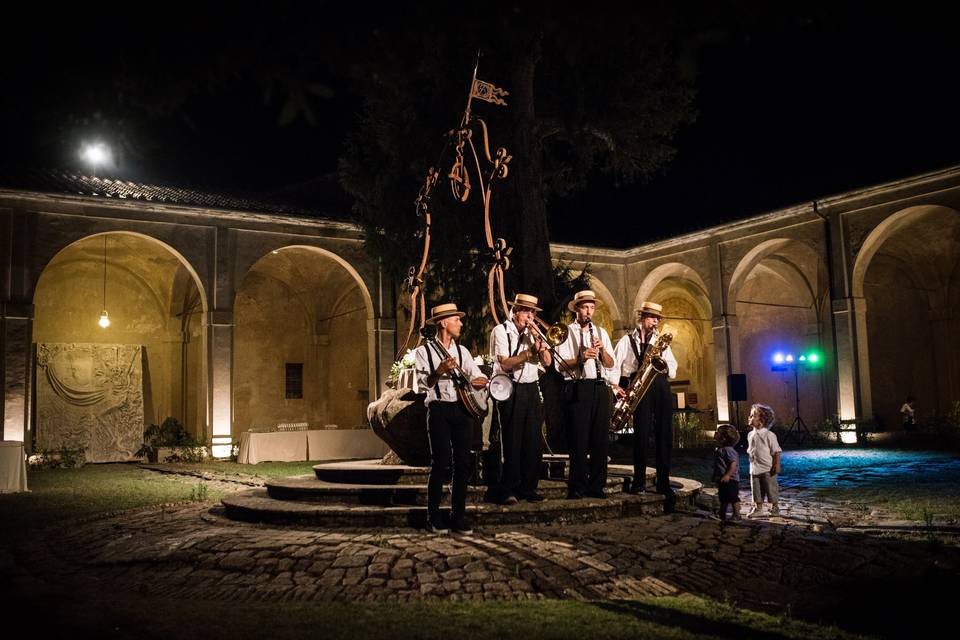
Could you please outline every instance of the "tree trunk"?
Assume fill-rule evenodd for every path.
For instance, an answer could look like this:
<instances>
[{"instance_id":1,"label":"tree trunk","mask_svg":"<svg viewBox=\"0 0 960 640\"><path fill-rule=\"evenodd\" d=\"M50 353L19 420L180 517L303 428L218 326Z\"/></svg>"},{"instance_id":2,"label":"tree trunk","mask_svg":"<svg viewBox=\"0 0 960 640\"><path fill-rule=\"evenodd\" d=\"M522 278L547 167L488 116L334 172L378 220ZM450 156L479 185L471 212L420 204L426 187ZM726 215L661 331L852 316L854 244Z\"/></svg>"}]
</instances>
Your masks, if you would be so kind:
<instances>
[{"instance_id":1,"label":"tree trunk","mask_svg":"<svg viewBox=\"0 0 960 640\"><path fill-rule=\"evenodd\" d=\"M540 297L545 310L554 314L557 302L555 296L546 211L543 169L543 146L536 118L534 87L536 68L541 56L539 38L525 57L517 62L513 70L512 101L511 107L515 116L516 141L512 154L515 159L511 166L521 210L519 218L516 260L521 263L520 290Z\"/></svg>"},{"instance_id":2,"label":"tree trunk","mask_svg":"<svg viewBox=\"0 0 960 640\"><path fill-rule=\"evenodd\" d=\"M541 54L540 40L536 37L525 56L519 60L513 70L512 99L511 107L515 115L515 146L512 151L515 161L511 168L521 212L519 217L516 259L520 267L520 291L539 296L548 321L557 322L559 309L554 284L549 242L543 169L543 145L536 117L534 89L536 70ZM543 396L547 431L545 440L549 451L566 452L564 417L562 407L562 376L551 370L539 380Z\"/></svg>"}]
</instances>

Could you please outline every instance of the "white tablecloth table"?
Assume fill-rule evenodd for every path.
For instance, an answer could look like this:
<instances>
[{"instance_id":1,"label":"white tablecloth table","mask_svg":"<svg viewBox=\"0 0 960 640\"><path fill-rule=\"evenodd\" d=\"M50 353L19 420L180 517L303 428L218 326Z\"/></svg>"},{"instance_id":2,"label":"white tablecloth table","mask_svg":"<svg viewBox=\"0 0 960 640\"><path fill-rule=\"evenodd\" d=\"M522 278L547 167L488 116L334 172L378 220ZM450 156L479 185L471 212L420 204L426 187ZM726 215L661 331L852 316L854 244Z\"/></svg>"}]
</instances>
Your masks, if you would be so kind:
<instances>
[{"instance_id":1,"label":"white tablecloth table","mask_svg":"<svg viewBox=\"0 0 960 640\"><path fill-rule=\"evenodd\" d=\"M288 432L270 432L266 433L246 432L241 433L238 462L246 464L253 464L266 461L282 462L289 461L307 461L307 431L290 431Z\"/></svg>"},{"instance_id":2,"label":"white tablecloth table","mask_svg":"<svg viewBox=\"0 0 960 640\"><path fill-rule=\"evenodd\" d=\"M254 464L267 461L278 462L361 458L371 458L383 456L388 449L385 443L376 436L372 429L333 429L280 432L241 432L238 462L245 464Z\"/></svg>"},{"instance_id":3,"label":"white tablecloth table","mask_svg":"<svg viewBox=\"0 0 960 640\"><path fill-rule=\"evenodd\" d=\"M23 441L0 441L0 493L12 493L28 491L25 458Z\"/></svg>"}]
</instances>

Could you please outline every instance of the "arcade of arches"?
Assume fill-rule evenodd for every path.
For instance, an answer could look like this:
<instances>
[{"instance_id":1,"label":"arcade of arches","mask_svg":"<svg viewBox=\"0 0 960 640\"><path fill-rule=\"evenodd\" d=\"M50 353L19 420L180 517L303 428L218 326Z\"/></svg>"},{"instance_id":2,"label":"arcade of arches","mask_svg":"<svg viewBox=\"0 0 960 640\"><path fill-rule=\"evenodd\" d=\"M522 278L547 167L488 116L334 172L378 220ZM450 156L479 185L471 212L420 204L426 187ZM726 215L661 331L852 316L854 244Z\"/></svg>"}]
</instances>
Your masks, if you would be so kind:
<instances>
[{"instance_id":1,"label":"arcade of arches","mask_svg":"<svg viewBox=\"0 0 960 640\"><path fill-rule=\"evenodd\" d=\"M290 423L355 428L366 424L365 407L382 393L398 343L397 283L389 283L363 251L360 230L347 223L279 215L209 210L198 207L0 189L0 243L11 249L2 257L3 438L52 447L87 429L101 449L115 449L99 459L124 459L133 444L115 425L140 421L135 430L173 415L201 442L224 445L235 443L243 431ZM589 265L602 307L597 319L616 338L633 328L635 310L644 299L662 303L679 365L675 386L706 425L733 419L737 407L728 400L727 375L746 374L747 401L770 403L786 426L800 414L811 430L828 418L873 419L887 429L899 428L899 408L907 394L917 397L920 418L950 413L960 394L960 166L825 199L627 250L553 244L553 259L578 267ZM818 349L826 360L819 370L771 371L772 353ZM107 330L96 325L104 305L112 323Z\"/></svg>"}]
</instances>

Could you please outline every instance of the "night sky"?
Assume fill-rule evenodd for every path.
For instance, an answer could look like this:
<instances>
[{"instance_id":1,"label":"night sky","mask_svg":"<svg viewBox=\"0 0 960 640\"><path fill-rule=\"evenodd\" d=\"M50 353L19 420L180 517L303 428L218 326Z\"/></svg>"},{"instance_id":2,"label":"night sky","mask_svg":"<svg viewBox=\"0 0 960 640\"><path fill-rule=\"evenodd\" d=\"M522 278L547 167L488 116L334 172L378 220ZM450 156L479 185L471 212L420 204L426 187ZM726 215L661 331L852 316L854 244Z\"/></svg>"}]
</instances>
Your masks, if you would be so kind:
<instances>
[{"instance_id":1,"label":"night sky","mask_svg":"<svg viewBox=\"0 0 960 640\"><path fill-rule=\"evenodd\" d=\"M81 140L103 140L117 150L117 165L100 175L282 198L309 183L318 208L350 207L350 199L337 187L336 170L346 134L354 124L360 98L345 72L371 30L369 6L355 7L348 16L333 3L320 3L321 12L310 17L268 5L238 10L225 4L132 17L129 5L104 5L27 16L2 44L2 165L8 168L37 167L85 170L77 155ZM869 5L815 6L777 15L754 15L751 3L732 3L720 29L707 29L696 56L696 121L679 131L676 158L647 183L619 186L601 175L591 176L589 190L549 204L552 240L610 246L633 245L870 185L960 163L960 120L952 93L958 67L953 20L913 2L895 12ZM451 61L451 73L467 74L472 60L466 52L463 60ZM298 91L307 95L308 114L288 102ZM402 11L391 16L390 28L417 29L416 24L402 24ZM639 229L637 216L656 222ZM456 123L437 123L438 131ZM584 231L584 213L592 222Z\"/></svg>"}]
</instances>

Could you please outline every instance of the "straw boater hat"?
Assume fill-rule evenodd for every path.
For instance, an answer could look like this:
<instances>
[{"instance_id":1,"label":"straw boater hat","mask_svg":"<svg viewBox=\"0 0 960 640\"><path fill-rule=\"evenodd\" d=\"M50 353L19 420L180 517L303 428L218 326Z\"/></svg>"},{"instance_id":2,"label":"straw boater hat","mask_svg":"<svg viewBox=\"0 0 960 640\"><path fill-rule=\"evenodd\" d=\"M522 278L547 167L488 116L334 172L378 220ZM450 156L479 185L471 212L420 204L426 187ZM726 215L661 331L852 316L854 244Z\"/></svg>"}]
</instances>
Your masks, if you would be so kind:
<instances>
[{"instance_id":1,"label":"straw boater hat","mask_svg":"<svg viewBox=\"0 0 960 640\"><path fill-rule=\"evenodd\" d=\"M587 302L598 303L594 291L590 290L584 290L576 293L573 298L568 304L568 310L572 312L582 303Z\"/></svg>"},{"instance_id":2,"label":"straw boater hat","mask_svg":"<svg viewBox=\"0 0 960 640\"><path fill-rule=\"evenodd\" d=\"M658 318L662 318L662 305L648 301L644 301L641 306L641 308L637 310L638 315L645 315L643 314L654 316Z\"/></svg>"},{"instance_id":3,"label":"straw boater hat","mask_svg":"<svg viewBox=\"0 0 960 640\"><path fill-rule=\"evenodd\" d=\"M463 317L466 313L458 311L456 303L446 303L432 307L431 312L431 317L426 320L427 324L433 324L442 319L453 316Z\"/></svg>"},{"instance_id":4,"label":"straw boater hat","mask_svg":"<svg viewBox=\"0 0 960 640\"><path fill-rule=\"evenodd\" d=\"M510 303L511 308L520 307L524 309L529 309L535 311L542 311L542 309L537 306L538 302L538 297L526 294L517 293L514 301Z\"/></svg>"}]
</instances>

